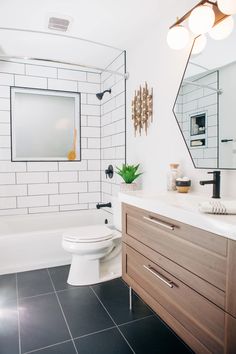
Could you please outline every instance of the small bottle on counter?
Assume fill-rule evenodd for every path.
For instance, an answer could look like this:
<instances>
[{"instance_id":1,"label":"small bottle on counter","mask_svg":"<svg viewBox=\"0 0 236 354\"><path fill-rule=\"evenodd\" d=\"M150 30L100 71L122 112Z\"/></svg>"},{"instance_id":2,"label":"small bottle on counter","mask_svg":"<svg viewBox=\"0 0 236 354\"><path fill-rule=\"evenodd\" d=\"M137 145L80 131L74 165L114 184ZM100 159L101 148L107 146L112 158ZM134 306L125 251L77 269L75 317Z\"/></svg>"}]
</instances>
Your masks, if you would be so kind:
<instances>
[{"instance_id":1,"label":"small bottle on counter","mask_svg":"<svg viewBox=\"0 0 236 354\"><path fill-rule=\"evenodd\" d=\"M171 163L170 166L170 171L168 172L167 179L167 190L170 191L175 191L176 189L176 180L179 176L179 172L178 170L179 164L177 163Z\"/></svg>"}]
</instances>

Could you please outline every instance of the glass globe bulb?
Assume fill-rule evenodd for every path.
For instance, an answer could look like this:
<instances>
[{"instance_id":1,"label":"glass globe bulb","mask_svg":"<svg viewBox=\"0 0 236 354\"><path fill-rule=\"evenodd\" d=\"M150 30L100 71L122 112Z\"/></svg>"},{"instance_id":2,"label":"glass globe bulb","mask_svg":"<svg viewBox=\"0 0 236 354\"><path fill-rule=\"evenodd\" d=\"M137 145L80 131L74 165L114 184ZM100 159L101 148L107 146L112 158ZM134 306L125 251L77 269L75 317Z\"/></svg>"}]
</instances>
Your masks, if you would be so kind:
<instances>
[{"instance_id":1,"label":"glass globe bulb","mask_svg":"<svg viewBox=\"0 0 236 354\"><path fill-rule=\"evenodd\" d=\"M236 12L236 1L234 0L218 0L217 3L219 10L223 13L229 15L235 14Z\"/></svg>"},{"instance_id":2,"label":"glass globe bulb","mask_svg":"<svg viewBox=\"0 0 236 354\"><path fill-rule=\"evenodd\" d=\"M178 25L173 27L168 31L167 38L167 42L170 48L176 50L180 50L186 47L189 41L189 32L185 27Z\"/></svg>"},{"instance_id":3,"label":"glass globe bulb","mask_svg":"<svg viewBox=\"0 0 236 354\"><path fill-rule=\"evenodd\" d=\"M196 55L201 53L204 49L207 43L207 39L206 34L205 36L204 34L196 38L193 46L192 53L190 54Z\"/></svg>"},{"instance_id":4,"label":"glass globe bulb","mask_svg":"<svg viewBox=\"0 0 236 354\"><path fill-rule=\"evenodd\" d=\"M224 39L230 35L233 30L234 26L234 20L232 16L229 16L211 29L209 32L210 37L216 40L220 40Z\"/></svg>"},{"instance_id":5,"label":"glass globe bulb","mask_svg":"<svg viewBox=\"0 0 236 354\"><path fill-rule=\"evenodd\" d=\"M192 32L197 35L203 34L207 32L213 27L215 20L215 14L212 8L206 5L201 5L197 7L191 12L188 22L189 22L189 27Z\"/></svg>"}]
</instances>

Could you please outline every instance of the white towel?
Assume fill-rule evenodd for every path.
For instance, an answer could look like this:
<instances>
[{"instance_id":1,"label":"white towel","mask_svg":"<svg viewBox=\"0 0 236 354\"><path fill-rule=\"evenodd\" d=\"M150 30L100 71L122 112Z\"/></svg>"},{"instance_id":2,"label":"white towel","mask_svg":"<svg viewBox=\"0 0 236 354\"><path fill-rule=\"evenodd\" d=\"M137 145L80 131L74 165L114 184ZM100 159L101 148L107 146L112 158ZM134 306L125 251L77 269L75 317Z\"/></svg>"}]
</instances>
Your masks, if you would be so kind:
<instances>
[{"instance_id":1,"label":"white towel","mask_svg":"<svg viewBox=\"0 0 236 354\"><path fill-rule=\"evenodd\" d=\"M227 201L213 200L211 201L199 203L199 210L204 213L217 214L224 214L222 215L231 214L236 214L236 201Z\"/></svg>"}]
</instances>

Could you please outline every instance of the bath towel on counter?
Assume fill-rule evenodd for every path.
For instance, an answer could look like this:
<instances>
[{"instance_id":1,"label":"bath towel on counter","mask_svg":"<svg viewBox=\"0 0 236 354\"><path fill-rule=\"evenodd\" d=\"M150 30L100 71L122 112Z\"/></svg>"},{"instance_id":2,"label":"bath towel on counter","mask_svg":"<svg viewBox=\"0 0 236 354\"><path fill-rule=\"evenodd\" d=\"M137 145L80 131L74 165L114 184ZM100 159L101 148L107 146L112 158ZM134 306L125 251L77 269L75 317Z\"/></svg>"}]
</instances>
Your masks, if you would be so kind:
<instances>
[{"instance_id":1,"label":"bath towel on counter","mask_svg":"<svg viewBox=\"0 0 236 354\"><path fill-rule=\"evenodd\" d=\"M217 214L221 214L225 215L230 214L236 214L236 201L227 201L213 200L211 201L199 203L199 210L204 213Z\"/></svg>"}]
</instances>

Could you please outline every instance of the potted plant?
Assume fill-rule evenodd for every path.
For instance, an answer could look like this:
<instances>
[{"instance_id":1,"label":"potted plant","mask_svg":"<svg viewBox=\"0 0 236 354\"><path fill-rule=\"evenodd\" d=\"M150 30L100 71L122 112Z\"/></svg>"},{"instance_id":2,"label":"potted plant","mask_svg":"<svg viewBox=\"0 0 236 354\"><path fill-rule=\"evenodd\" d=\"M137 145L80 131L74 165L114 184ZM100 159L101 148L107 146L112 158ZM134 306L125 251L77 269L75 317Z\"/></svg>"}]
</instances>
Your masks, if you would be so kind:
<instances>
[{"instance_id":1,"label":"potted plant","mask_svg":"<svg viewBox=\"0 0 236 354\"><path fill-rule=\"evenodd\" d=\"M121 178L125 181L121 183L121 191L133 191L137 189L137 184L133 182L143 173L138 173L139 165L133 165L123 164L121 168L117 167L115 168L117 169L116 173L121 176Z\"/></svg>"}]
</instances>

